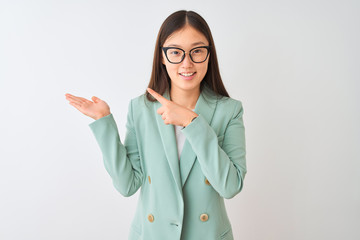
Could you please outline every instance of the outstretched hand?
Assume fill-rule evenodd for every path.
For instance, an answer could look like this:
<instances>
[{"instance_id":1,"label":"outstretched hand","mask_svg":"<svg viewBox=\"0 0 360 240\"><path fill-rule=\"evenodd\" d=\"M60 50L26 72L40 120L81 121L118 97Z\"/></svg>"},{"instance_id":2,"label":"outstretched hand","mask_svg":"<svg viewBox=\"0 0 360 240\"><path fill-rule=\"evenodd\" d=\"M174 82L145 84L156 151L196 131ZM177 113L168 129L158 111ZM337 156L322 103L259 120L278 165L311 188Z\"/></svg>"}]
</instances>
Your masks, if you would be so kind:
<instances>
[{"instance_id":1,"label":"outstretched hand","mask_svg":"<svg viewBox=\"0 0 360 240\"><path fill-rule=\"evenodd\" d=\"M186 127L192 120L193 118L198 116L196 113L191 110L165 98L150 88L147 88L147 90L155 99L159 101L162 105L157 111L158 114L161 115L163 120L166 125L170 124L180 126Z\"/></svg>"},{"instance_id":2,"label":"outstretched hand","mask_svg":"<svg viewBox=\"0 0 360 240\"><path fill-rule=\"evenodd\" d=\"M73 106L81 112L86 115L96 120L110 114L110 109L107 103L104 101L94 96L92 98L93 102L84 98L75 96L67 93L68 94L65 94L66 98L72 106Z\"/></svg>"}]
</instances>

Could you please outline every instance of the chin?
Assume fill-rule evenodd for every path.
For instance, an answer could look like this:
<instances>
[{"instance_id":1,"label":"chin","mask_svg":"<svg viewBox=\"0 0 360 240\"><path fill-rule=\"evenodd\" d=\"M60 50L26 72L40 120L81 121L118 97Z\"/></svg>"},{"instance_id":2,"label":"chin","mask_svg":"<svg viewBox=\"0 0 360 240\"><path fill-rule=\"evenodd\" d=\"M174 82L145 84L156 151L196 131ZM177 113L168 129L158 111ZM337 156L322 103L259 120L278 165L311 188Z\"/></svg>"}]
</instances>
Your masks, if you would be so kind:
<instances>
[{"instance_id":1,"label":"chin","mask_svg":"<svg viewBox=\"0 0 360 240\"><path fill-rule=\"evenodd\" d=\"M176 82L172 81L171 85L175 87L176 88L187 91L195 90L200 88L201 81L195 80L194 79L189 81L184 80L182 79L178 79Z\"/></svg>"}]
</instances>

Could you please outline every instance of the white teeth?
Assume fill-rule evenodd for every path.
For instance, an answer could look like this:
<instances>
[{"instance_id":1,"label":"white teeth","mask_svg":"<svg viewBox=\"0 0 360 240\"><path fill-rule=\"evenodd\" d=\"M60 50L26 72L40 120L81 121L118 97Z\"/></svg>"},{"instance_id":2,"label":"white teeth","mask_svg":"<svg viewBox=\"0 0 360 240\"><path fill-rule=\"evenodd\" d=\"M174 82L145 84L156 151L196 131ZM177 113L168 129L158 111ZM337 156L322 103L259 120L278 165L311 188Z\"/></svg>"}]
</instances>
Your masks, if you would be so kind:
<instances>
[{"instance_id":1,"label":"white teeth","mask_svg":"<svg viewBox=\"0 0 360 240\"><path fill-rule=\"evenodd\" d=\"M194 71L193 73L180 73L180 75L187 77L194 75Z\"/></svg>"}]
</instances>

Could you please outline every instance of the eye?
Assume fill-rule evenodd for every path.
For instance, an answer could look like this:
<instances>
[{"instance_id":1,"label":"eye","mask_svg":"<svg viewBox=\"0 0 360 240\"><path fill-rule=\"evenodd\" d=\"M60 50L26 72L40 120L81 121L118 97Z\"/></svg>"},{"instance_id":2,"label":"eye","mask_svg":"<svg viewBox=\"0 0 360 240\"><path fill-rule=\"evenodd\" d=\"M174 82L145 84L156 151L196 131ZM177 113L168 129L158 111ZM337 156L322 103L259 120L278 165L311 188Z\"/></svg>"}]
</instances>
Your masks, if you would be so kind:
<instances>
[{"instance_id":1,"label":"eye","mask_svg":"<svg viewBox=\"0 0 360 240\"><path fill-rule=\"evenodd\" d=\"M204 49L200 48L196 49L194 49L192 53L195 54L200 54L204 52Z\"/></svg>"},{"instance_id":2,"label":"eye","mask_svg":"<svg viewBox=\"0 0 360 240\"><path fill-rule=\"evenodd\" d=\"M176 55L180 55L181 54L179 50L177 50L171 49L173 50L169 50L168 54L176 56Z\"/></svg>"}]
</instances>

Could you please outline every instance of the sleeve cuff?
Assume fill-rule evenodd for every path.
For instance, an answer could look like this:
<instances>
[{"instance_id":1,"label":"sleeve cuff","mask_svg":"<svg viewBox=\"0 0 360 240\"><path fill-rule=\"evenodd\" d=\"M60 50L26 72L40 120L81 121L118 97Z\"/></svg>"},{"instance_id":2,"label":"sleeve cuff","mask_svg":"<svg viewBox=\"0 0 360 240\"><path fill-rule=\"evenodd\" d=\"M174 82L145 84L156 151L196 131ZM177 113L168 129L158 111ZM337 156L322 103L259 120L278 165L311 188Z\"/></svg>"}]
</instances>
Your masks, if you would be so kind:
<instances>
[{"instance_id":1,"label":"sleeve cuff","mask_svg":"<svg viewBox=\"0 0 360 240\"><path fill-rule=\"evenodd\" d=\"M195 119L184 128L181 130L187 138L188 137L198 134L202 134L200 133L205 130L206 131L208 126L207 126L208 124L204 117L203 116L199 114Z\"/></svg>"},{"instance_id":2,"label":"sleeve cuff","mask_svg":"<svg viewBox=\"0 0 360 240\"><path fill-rule=\"evenodd\" d=\"M96 128L99 125L103 125L105 123L113 122L115 121L113 117L112 113L108 114L108 115L98 119L94 121L89 124L89 127L92 129Z\"/></svg>"}]
</instances>

